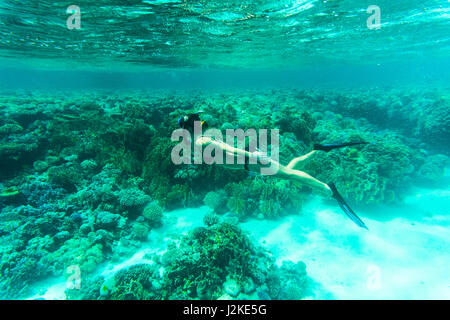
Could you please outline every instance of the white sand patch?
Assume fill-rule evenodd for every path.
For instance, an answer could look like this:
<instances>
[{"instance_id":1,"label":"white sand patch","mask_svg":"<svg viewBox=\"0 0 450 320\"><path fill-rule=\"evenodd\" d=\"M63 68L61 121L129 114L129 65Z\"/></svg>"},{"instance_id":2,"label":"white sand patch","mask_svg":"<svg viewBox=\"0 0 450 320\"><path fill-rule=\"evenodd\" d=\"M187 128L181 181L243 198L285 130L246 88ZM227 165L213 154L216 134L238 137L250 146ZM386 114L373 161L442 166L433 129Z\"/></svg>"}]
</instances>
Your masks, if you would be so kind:
<instances>
[{"instance_id":1,"label":"white sand patch","mask_svg":"<svg viewBox=\"0 0 450 320\"><path fill-rule=\"evenodd\" d=\"M243 228L251 233L255 240L273 252L279 265L285 260L296 261L301 260L306 263L308 274L322 286L316 293L316 298L330 298L330 294L337 299L450 299L450 198L446 190L423 191L408 199L404 207L386 208L379 212L379 221L365 216L364 211L358 213L368 226L369 231L357 227L341 212L338 206L326 205L318 199L311 200L306 207L302 216L289 216L277 221L264 221L252 220L243 224ZM383 216L398 217L386 220Z\"/></svg>"},{"instance_id":2,"label":"white sand patch","mask_svg":"<svg viewBox=\"0 0 450 320\"><path fill-rule=\"evenodd\" d=\"M66 279L62 278L53 278L40 282L35 285L36 288L41 288L41 294L38 293L26 299L29 300L33 300L37 299L42 300L65 300L66 296L64 292L66 288Z\"/></svg>"}]
</instances>

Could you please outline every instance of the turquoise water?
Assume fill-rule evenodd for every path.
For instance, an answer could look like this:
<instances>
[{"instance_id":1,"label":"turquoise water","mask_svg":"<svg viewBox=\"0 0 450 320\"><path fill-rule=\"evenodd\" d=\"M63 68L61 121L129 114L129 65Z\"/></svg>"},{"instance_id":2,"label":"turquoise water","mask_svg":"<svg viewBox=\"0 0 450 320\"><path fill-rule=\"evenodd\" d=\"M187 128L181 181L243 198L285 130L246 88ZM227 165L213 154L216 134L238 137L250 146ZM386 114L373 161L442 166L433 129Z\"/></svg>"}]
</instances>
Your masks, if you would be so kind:
<instances>
[{"instance_id":1,"label":"turquoise water","mask_svg":"<svg viewBox=\"0 0 450 320\"><path fill-rule=\"evenodd\" d=\"M0 2L0 299L264 299L449 299L450 197L450 3L446 1L320 1L314 0L246 1L76 1L73 11L65 1L5 1ZM262 174L253 164L233 170L220 164L175 163L171 156L179 140L171 138L183 116L197 113L210 129L279 130L279 143L269 139L268 155L282 165L325 144L368 142L315 153L289 170L282 166L275 176ZM329 189L332 184L369 230L363 229L349 219ZM373 4L379 8L379 21L371 18L378 10L366 12ZM319 181L298 178L304 171Z\"/></svg>"}]
</instances>

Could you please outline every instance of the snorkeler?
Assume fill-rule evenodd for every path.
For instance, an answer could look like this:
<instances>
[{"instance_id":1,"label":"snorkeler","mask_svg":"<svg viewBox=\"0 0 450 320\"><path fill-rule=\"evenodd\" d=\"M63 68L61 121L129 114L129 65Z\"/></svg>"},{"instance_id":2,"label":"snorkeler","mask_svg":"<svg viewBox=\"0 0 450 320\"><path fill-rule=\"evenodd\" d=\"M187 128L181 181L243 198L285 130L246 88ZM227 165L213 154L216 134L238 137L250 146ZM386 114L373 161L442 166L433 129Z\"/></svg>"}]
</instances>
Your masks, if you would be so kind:
<instances>
[{"instance_id":1,"label":"snorkeler","mask_svg":"<svg viewBox=\"0 0 450 320\"><path fill-rule=\"evenodd\" d=\"M226 154L235 158L242 157L245 159L244 164L224 164L224 166L233 169L244 169L248 171L257 172L263 167L270 167L275 168L274 176L306 185L326 196L334 198L344 212L354 223L363 228L368 229L364 223L354 212L348 205L338 191L334 183L324 183L304 172L296 169L301 163L318 151L328 152L334 149L363 144L367 144L367 142L355 142L335 144L315 144L312 151L302 156L292 159L286 167L282 165L264 153L257 150L252 152L242 149L234 147L222 141L216 140L210 136L200 135L195 141L196 146L206 147L211 145L225 152ZM183 117L178 120L178 124L181 128L191 132L194 128L194 124L199 124L202 129L207 128L207 123L199 118L203 110Z\"/></svg>"},{"instance_id":2,"label":"snorkeler","mask_svg":"<svg viewBox=\"0 0 450 320\"><path fill-rule=\"evenodd\" d=\"M205 129L207 126L206 122L201 120L200 118L200 114L204 112L202 111L198 111L198 112L187 115L178 119L178 124L181 128L186 129L188 130L193 128L196 121L200 122L201 127Z\"/></svg>"}]
</instances>

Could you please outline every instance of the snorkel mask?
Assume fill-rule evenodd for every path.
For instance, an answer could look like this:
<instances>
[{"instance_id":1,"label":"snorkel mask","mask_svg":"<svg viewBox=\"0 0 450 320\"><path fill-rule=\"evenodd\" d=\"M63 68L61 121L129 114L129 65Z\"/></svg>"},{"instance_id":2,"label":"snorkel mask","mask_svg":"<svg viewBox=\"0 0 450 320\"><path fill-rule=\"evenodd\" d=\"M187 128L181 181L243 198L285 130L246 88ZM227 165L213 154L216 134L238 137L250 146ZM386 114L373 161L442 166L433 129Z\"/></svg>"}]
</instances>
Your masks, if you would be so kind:
<instances>
[{"instance_id":1,"label":"snorkel mask","mask_svg":"<svg viewBox=\"0 0 450 320\"><path fill-rule=\"evenodd\" d=\"M204 112L200 111L195 113L187 115L178 119L178 123L179 127L190 131L194 129L194 124L196 121L201 123L201 128L205 130L208 126L206 122L201 120L199 114Z\"/></svg>"}]
</instances>

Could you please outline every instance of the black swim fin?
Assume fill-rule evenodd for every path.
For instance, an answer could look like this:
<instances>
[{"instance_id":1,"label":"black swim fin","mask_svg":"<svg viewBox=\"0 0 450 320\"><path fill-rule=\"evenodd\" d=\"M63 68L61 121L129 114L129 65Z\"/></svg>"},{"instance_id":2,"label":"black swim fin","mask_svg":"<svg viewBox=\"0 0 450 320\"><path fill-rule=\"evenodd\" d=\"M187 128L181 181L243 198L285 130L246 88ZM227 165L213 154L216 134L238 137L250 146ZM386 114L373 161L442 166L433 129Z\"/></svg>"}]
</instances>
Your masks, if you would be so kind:
<instances>
[{"instance_id":1,"label":"black swim fin","mask_svg":"<svg viewBox=\"0 0 450 320\"><path fill-rule=\"evenodd\" d=\"M368 144L368 142L351 142L349 143L343 143L337 144L339 143L327 144L314 144L314 150L319 150L323 151L328 152L334 149L341 148L349 146L359 145L364 144Z\"/></svg>"},{"instance_id":2,"label":"black swim fin","mask_svg":"<svg viewBox=\"0 0 450 320\"><path fill-rule=\"evenodd\" d=\"M341 208L348 217L356 224L360 227L364 228L368 230L367 226L364 223L354 212L348 205L343 198L339 193L334 183L329 183L328 185L331 189L333 193L332 197L337 200L338 203Z\"/></svg>"}]
</instances>

